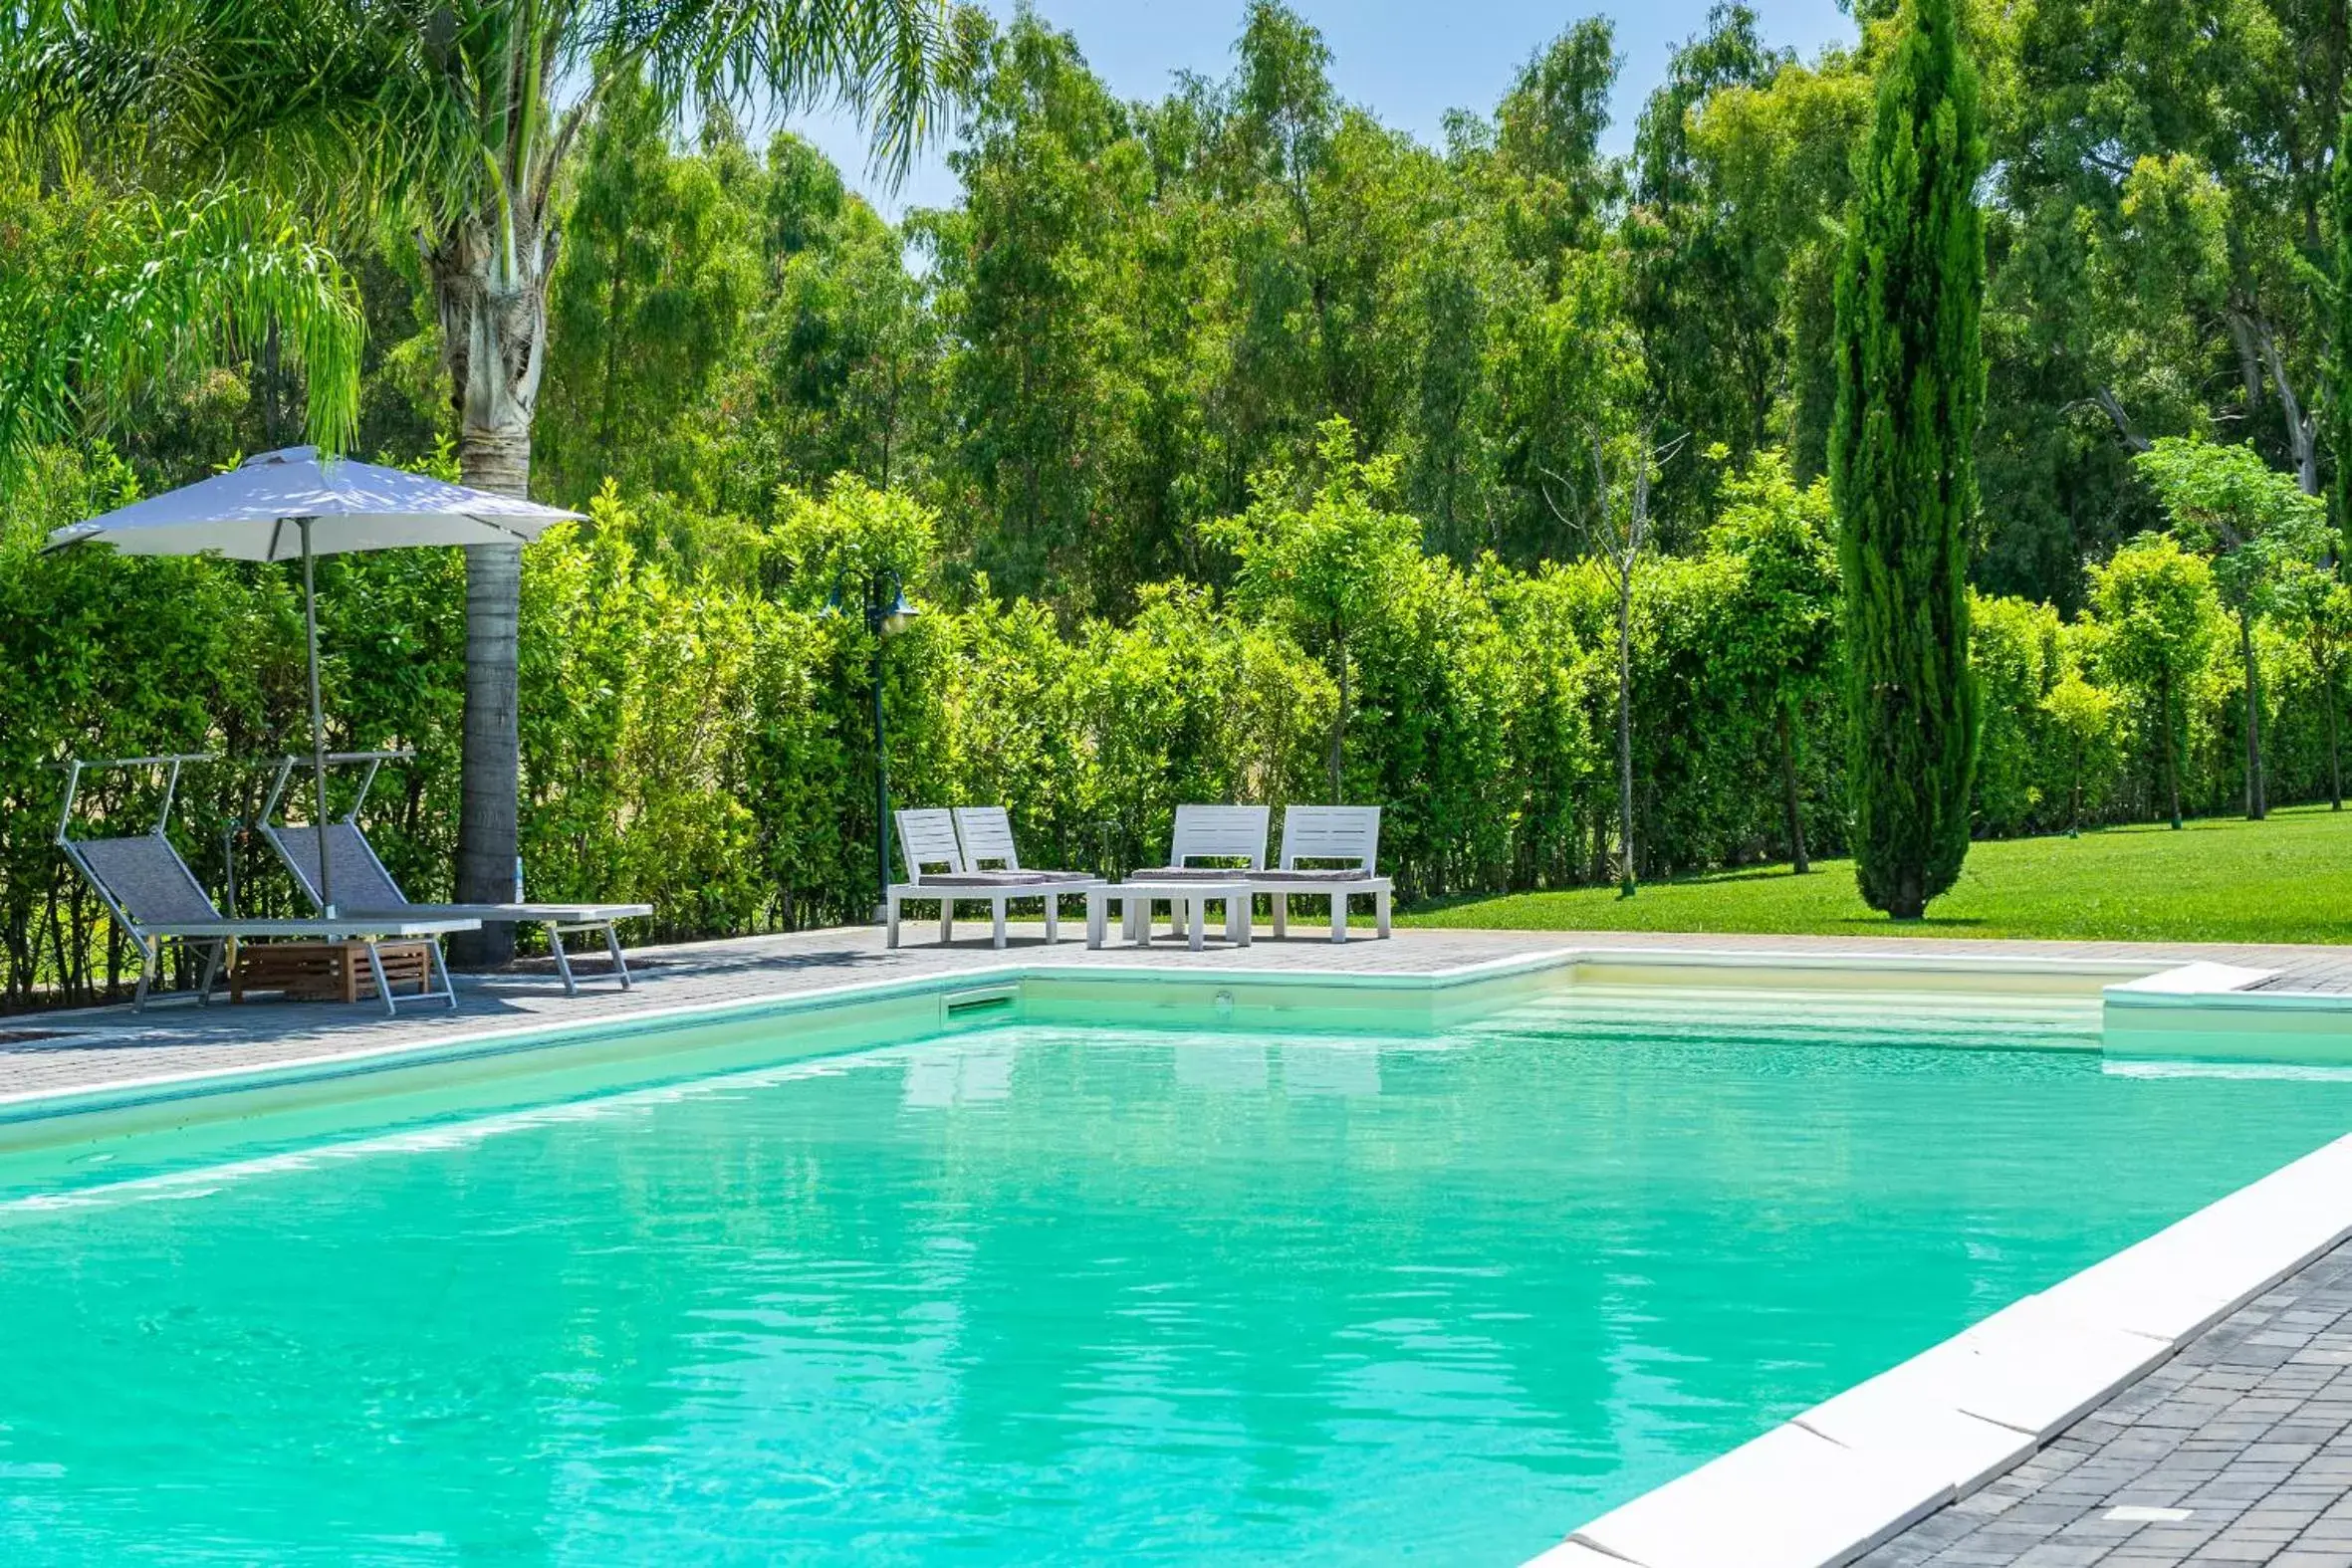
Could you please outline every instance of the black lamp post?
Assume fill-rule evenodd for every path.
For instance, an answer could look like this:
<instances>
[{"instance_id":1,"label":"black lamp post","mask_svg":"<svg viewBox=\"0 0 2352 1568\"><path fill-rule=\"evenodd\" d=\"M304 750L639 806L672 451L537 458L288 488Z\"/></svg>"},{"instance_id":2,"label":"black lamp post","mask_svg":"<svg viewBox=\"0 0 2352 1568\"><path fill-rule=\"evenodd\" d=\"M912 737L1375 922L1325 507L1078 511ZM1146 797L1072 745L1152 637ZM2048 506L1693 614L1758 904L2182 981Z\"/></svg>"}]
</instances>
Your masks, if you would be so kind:
<instances>
[{"instance_id":1,"label":"black lamp post","mask_svg":"<svg viewBox=\"0 0 2352 1568\"><path fill-rule=\"evenodd\" d=\"M842 614L847 594L854 592L862 603L865 626L872 640L871 700L875 765L875 806L877 887L873 918L877 923L885 917L883 907L890 878L890 824L883 687L883 649L885 642L899 633L921 611L906 599L900 577L893 571L878 568L858 580L846 572L838 579L822 612L828 617Z\"/></svg>"}]
</instances>

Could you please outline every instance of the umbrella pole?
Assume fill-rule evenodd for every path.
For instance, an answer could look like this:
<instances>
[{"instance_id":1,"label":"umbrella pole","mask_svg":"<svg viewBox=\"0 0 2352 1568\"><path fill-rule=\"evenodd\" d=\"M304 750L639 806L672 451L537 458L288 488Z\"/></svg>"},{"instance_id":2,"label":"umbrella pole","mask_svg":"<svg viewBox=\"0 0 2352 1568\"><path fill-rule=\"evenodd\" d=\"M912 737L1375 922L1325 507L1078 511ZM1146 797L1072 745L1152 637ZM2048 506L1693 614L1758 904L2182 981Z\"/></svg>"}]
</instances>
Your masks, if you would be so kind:
<instances>
[{"instance_id":1,"label":"umbrella pole","mask_svg":"<svg viewBox=\"0 0 2352 1568\"><path fill-rule=\"evenodd\" d=\"M328 827L323 713L312 543L312 518L297 519L302 550L314 784L314 831L318 852L322 913L331 920L337 912L332 886L331 856L326 831Z\"/></svg>"}]
</instances>

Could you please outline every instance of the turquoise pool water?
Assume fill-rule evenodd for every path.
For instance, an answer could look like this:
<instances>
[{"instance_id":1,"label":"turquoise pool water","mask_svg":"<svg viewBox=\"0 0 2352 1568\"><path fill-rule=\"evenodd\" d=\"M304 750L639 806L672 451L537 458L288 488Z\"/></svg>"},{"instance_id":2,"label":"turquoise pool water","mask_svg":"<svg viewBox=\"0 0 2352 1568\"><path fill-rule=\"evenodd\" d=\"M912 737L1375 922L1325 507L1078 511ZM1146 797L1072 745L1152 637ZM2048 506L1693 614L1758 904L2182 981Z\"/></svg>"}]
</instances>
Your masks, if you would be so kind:
<instances>
[{"instance_id":1,"label":"turquoise pool water","mask_svg":"<svg viewBox=\"0 0 2352 1568\"><path fill-rule=\"evenodd\" d=\"M393 1134L0 1208L0 1553L7 1564L831 1564L1518 1562L1588 1517L2351 1128L2352 1082L2114 1074L2094 1056L1808 1042L1777 1029L1643 1032L1547 1006L1416 1041L1018 1027Z\"/></svg>"}]
</instances>

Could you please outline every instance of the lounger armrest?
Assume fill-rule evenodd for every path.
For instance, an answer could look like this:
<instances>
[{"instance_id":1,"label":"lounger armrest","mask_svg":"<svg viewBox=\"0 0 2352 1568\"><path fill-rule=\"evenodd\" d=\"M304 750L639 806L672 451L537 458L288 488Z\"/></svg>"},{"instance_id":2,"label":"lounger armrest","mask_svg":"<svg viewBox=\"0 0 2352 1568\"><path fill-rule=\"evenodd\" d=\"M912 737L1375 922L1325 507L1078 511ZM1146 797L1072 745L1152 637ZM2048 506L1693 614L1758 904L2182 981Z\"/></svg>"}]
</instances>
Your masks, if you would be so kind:
<instances>
[{"instance_id":1,"label":"lounger armrest","mask_svg":"<svg viewBox=\"0 0 2352 1568\"><path fill-rule=\"evenodd\" d=\"M1356 870L1287 870L1272 869L1247 873L1245 880L1266 886L1300 887L1346 886L1353 889L1370 890L1389 887L1392 881L1389 877Z\"/></svg>"},{"instance_id":2,"label":"lounger armrest","mask_svg":"<svg viewBox=\"0 0 2352 1568\"><path fill-rule=\"evenodd\" d=\"M1239 882L1251 879L1263 873L1248 867L1226 867L1161 866L1135 869L1128 874L1128 880L1158 882L1183 881Z\"/></svg>"},{"instance_id":3,"label":"lounger armrest","mask_svg":"<svg viewBox=\"0 0 2352 1568\"><path fill-rule=\"evenodd\" d=\"M602 923L623 919L651 917L655 907L643 903L544 902L525 902L508 904L416 904L402 911L346 911L359 918L400 917L470 919L480 923Z\"/></svg>"},{"instance_id":4,"label":"lounger armrest","mask_svg":"<svg viewBox=\"0 0 2352 1568\"><path fill-rule=\"evenodd\" d=\"M208 922L167 923L134 928L141 935L168 938L232 938L244 940L275 938L320 940L423 938L479 929L481 922L474 918L339 916L332 921L318 918L299 920L227 920Z\"/></svg>"}]
</instances>

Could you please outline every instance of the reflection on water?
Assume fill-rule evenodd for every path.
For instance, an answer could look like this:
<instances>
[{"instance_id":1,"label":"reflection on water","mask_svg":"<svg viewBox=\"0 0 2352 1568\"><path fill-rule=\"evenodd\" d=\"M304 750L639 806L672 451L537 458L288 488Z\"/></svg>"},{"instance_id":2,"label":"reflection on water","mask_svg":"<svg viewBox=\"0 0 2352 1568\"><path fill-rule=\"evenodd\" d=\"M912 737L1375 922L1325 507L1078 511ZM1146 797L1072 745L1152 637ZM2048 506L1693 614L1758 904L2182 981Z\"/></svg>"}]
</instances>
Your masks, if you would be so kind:
<instances>
[{"instance_id":1,"label":"reflection on water","mask_svg":"<svg viewBox=\"0 0 2352 1568\"><path fill-rule=\"evenodd\" d=\"M1782 1018L1759 1038L1576 1012L1554 1003L1432 1042L1016 1028L430 1129L0 1211L0 1343L19 1348L0 1375L0 1562L395 1564L1358 1562L1516 1563L1577 1522L2352 1126L2352 1082L2102 1074L2096 1058L1803 1043Z\"/></svg>"}]
</instances>

